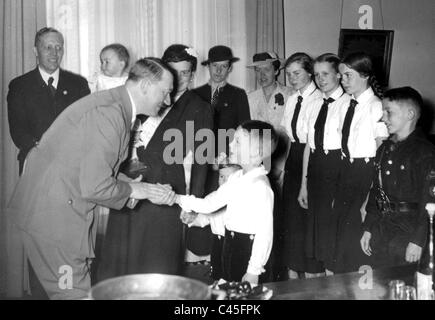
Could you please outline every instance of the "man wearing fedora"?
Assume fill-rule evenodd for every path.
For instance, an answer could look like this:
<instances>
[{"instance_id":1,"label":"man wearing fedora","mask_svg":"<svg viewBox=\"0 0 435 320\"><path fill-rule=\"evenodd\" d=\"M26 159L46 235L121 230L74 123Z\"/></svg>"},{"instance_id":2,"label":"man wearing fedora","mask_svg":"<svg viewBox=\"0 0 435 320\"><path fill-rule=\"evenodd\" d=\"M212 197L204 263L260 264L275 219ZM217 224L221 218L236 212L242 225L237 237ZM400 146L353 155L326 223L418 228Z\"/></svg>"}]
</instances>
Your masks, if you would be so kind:
<instances>
[{"instance_id":1,"label":"man wearing fedora","mask_svg":"<svg viewBox=\"0 0 435 320\"><path fill-rule=\"evenodd\" d=\"M284 167L290 144L286 135L280 124L288 97L295 92L292 88L282 85L277 81L281 68L282 62L275 52L256 53L253 57L253 63L246 67L254 69L256 78L258 85L258 89L249 93L248 97L251 119L264 121L273 125L279 137L277 148L272 157L272 166L271 171L268 176L275 194L274 213L274 246L267 270L264 281L272 281L279 276L280 268L279 253L282 242L282 234L280 227L282 224L281 203Z\"/></svg>"},{"instance_id":2,"label":"man wearing fedora","mask_svg":"<svg viewBox=\"0 0 435 320\"><path fill-rule=\"evenodd\" d=\"M231 129L235 129L242 123L250 119L250 115L248 99L245 90L227 83L227 79L232 69L232 64L240 59L233 56L232 50L228 46L218 45L211 48L208 53L208 59L202 62L201 64L208 67L210 78L208 83L193 90L207 102L211 104L214 114L215 156L218 156L220 152L225 152L228 156L229 148L229 141L226 141L225 150L219 150L218 145L218 130L223 129L227 130ZM187 232L187 249L197 256L204 257L210 254L211 250L211 246L212 234L209 226L204 228L194 227L189 228ZM205 195L217 189L218 185L218 171L214 171L210 164L205 185Z\"/></svg>"}]
</instances>

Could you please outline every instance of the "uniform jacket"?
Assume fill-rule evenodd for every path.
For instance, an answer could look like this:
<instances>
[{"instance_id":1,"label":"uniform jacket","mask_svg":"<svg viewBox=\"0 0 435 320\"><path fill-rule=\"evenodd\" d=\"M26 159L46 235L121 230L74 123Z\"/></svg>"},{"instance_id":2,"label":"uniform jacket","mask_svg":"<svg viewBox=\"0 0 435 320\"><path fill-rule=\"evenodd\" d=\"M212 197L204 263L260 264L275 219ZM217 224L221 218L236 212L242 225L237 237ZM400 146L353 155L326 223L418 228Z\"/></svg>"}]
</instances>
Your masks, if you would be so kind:
<instances>
[{"instance_id":1,"label":"uniform jacket","mask_svg":"<svg viewBox=\"0 0 435 320\"><path fill-rule=\"evenodd\" d=\"M39 143L29 152L24 169L8 206L9 212L19 228L29 233L34 233L55 243L60 247L89 256L93 256L90 241L90 227L93 221L93 209L97 204L112 208L121 209L131 194L131 188L127 183L116 179L120 163L127 157L132 120L132 107L126 87L119 87L114 89L89 95L77 101L62 113L44 134Z\"/></svg>"},{"instance_id":2,"label":"uniform jacket","mask_svg":"<svg viewBox=\"0 0 435 320\"><path fill-rule=\"evenodd\" d=\"M430 185L435 186L435 147L426 139L421 131L418 129L412 133L403 141L395 143L390 140L386 140L377 151L376 162L380 164L382 180L382 186L390 201L395 203L402 202L418 203L418 210L409 214L395 214L382 217L377 207L375 197L377 193L376 189L379 184L379 175L377 169L374 178L374 185L371 190L366 210L367 214L364 223L364 231L371 231L375 224L394 225L400 230L410 235L409 241L422 247L425 245L427 233L428 217L425 207L428 202L435 202L435 197L431 191Z\"/></svg>"},{"instance_id":3,"label":"uniform jacket","mask_svg":"<svg viewBox=\"0 0 435 320\"><path fill-rule=\"evenodd\" d=\"M51 96L48 88L37 68L25 74L12 80L9 85L9 91L7 96L8 108L8 116L11 136L15 144L19 150L18 159L20 163L20 173L27 153L41 137L59 114L68 106L77 100L89 94L90 92L86 79L80 76L64 70L60 69L58 83L55 98L54 100Z\"/></svg>"}]
</instances>

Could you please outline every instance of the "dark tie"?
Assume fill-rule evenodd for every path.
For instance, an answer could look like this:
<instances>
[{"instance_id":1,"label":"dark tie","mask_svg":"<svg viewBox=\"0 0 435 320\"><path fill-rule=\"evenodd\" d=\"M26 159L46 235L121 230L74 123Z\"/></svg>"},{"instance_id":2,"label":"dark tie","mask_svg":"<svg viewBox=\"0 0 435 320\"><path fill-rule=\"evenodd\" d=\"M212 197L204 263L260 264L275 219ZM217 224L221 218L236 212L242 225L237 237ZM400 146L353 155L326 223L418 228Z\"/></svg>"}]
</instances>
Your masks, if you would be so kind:
<instances>
[{"instance_id":1,"label":"dark tie","mask_svg":"<svg viewBox=\"0 0 435 320\"><path fill-rule=\"evenodd\" d=\"M211 99L211 105L214 109L215 108L218 102L219 92L220 94L220 89L221 88L217 87L214 92Z\"/></svg>"},{"instance_id":2,"label":"dark tie","mask_svg":"<svg viewBox=\"0 0 435 320\"><path fill-rule=\"evenodd\" d=\"M355 108L358 103L356 100L352 99L348 108L343 125L342 132L342 150L348 159L350 155L349 156L348 142L350 130L351 125L355 110Z\"/></svg>"},{"instance_id":3,"label":"dark tie","mask_svg":"<svg viewBox=\"0 0 435 320\"><path fill-rule=\"evenodd\" d=\"M327 99L323 99L324 101L322 105L314 126L315 130L315 148L319 150L323 148L324 134L325 125L327 117L328 111L328 105L333 102L334 102L334 98L329 98Z\"/></svg>"},{"instance_id":4,"label":"dark tie","mask_svg":"<svg viewBox=\"0 0 435 320\"><path fill-rule=\"evenodd\" d=\"M50 93L53 99L55 97L56 91L56 90L53 85L54 79L55 78L51 77L48 80L48 86Z\"/></svg>"},{"instance_id":5,"label":"dark tie","mask_svg":"<svg viewBox=\"0 0 435 320\"><path fill-rule=\"evenodd\" d=\"M303 98L302 96L298 96L297 101L297 105L296 103L295 109L291 123L292 134L295 141L299 143L299 139L296 132L297 123L302 104Z\"/></svg>"}]
</instances>

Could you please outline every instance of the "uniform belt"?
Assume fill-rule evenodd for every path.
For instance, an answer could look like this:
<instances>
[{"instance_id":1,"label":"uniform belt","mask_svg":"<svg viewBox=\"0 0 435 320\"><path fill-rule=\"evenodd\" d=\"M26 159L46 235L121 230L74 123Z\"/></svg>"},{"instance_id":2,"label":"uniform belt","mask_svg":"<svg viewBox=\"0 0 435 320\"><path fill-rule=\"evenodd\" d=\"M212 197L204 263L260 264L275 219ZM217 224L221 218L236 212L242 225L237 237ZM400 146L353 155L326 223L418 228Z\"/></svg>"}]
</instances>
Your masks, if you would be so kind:
<instances>
[{"instance_id":1,"label":"uniform belt","mask_svg":"<svg viewBox=\"0 0 435 320\"><path fill-rule=\"evenodd\" d=\"M419 206L419 204L418 203L406 202L390 202L390 206L392 210L393 211L397 213L405 213L418 210Z\"/></svg>"},{"instance_id":2,"label":"uniform belt","mask_svg":"<svg viewBox=\"0 0 435 320\"><path fill-rule=\"evenodd\" d=\"M251 234L241 233L234 231L233 231L226 229L225 234L225 238L232 238L245 239L254 240L255 238L255 234Z\"/></svg>"},{"instance_id":3,"label":"uniform belt","mask_svg":"<svg viewBox=\"0 0 435 320\"><path fill-rule=\"evenodd\" d=\"M328 155L329 153L333 154L337 154L337 153L341 154L341 149L317 149L309 148L311 149L311 153L325 153L323 154Z\"/></svg>"}]
</instances>

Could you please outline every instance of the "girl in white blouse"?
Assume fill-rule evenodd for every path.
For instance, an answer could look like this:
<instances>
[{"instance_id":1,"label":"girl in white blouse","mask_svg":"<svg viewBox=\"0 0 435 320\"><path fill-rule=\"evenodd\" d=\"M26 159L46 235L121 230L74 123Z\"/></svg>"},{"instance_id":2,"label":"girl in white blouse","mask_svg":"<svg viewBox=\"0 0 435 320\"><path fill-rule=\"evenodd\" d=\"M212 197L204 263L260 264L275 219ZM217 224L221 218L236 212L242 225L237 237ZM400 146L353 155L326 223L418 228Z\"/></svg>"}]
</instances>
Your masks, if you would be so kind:
<instances>
[{"instance_id":1,"label":"girl in white blouse","mask_svg":"<svg viewBox=\"0 0 435 320\"><path fill-rule=\"evenodd\" d=\"M350 97L339 84L341 76L338 70L340 59L336 54L327 53L320 56L315 60L314 67L315 80L323 96L313 101L307 118L308 138L304 153L302 182L298 201L303 208L308 209L308 215L306 241L306 255L324 263L334 254L333 246L335 239L337 219L332 213L332 205L339 174L341 158L341 139L340 116L343 110L348 108Z\"/></svg>"},{"instance_id":2,"label":"girl in white blouse","mask_svg":"<svg viewBox=\"0 0 435 320\"><path fill-rule=\"evenodd\" d=\"M334 213L339 219L335 248L335 256L327 265L328 269L336 273L358 271L360 267L369 263L368 257L363 254L359 242L363 233L362 224L366 201L374 173L374 159L376 151L382 140L388 136L387 128L381 120L382 116L381 92L378 87L374 74L372 59L366 54L358 52L349 55L343 59L339 66L343 87L351 97L348 108L343 109L341 114L342 148L342 156L340 174L337 190L337 195L334 202Z\"/></svg>"},{"instance_id":3,"label":"girl in white blouse","mask_svg":"<svg viewBox=\"0 0 435 320\"><path fill-rule=\"evenodd\" d=\"M281 124L284 128L291 142L290 151L286 161L285 167L282 198L283 216L283 264L288 270L288 276L292 279L298 278L298 272L305 272L311 274L315 274L323 272L323 266L317 261L307 258L305 252L305 239L307 214L306 210L299 205L298 200L298 195L301 187L302 167L302 162L305 145L307 141L307 117L310 112L313 101L321 97L321 93L317 88L313 80L313 61L311 57L305 53L295 53L287 59L284 66L290 85L297 91L288 99Z\"/></svg>"}]
</instances>

